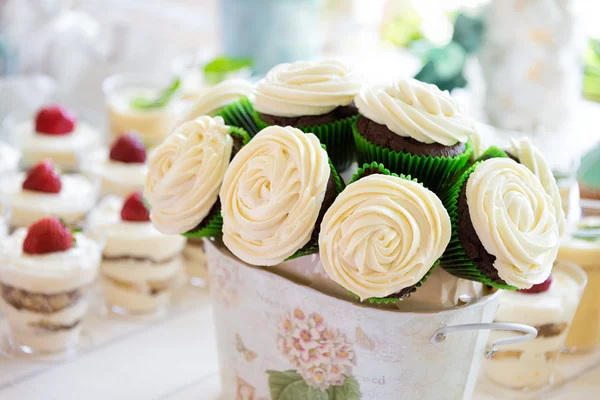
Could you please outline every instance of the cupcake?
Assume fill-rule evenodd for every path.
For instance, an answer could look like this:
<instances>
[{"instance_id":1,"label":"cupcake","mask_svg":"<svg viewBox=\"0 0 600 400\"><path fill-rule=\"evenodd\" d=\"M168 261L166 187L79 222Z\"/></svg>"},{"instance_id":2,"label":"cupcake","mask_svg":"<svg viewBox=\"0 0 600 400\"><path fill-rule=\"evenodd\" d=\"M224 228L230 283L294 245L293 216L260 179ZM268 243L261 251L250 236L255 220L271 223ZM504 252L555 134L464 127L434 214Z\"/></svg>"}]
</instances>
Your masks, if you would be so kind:
<instances>
[{"instance_id":1,"label":"cupcake","mask_svg":"<svg viewBox=\"0 0 600 400\"><path fill-rule=\"evenodd\" d=\"M146 163L147 155L145 146L136 132L129 132L120 136L114 141L109 150L103 149L95 153L96 159L91 161L90 172L97 176L101 183L101 195L106 195L110 194L123 197L135 191L143 189L147 171L147 167Z\"/></svg>"},{"instance_id":2,"label":"cupcake","mask_svg":"<svg viewBox=\"0 0 600 400\"><path fill-rule=\"evenodd\" d=\"M299 61L277 65L268 72L265 78L258 82L254 91L254 119L259 130L269 125L290 126L315 134L324 145L336 168L341 171L347 168L354 159L354 146L351 127L357 113L356 108L353 103L354 96L358 94L361 84L361 79L358 73L340 61Z\"/></svg>"},{"instance_id":3,"label":"cupcake","mask_svg":"<svg viewBox=\"0 0 600 400\"><path fill-rule=\"evenodd\" d=\"M546 160L540 151L525 137L520 139L512 139L510 146L507 150L508 156L526 167L539 178L545 190L552 200L556 214L556 220L559 225L559 230L561 237L565 234L567 225L560 191L556 180Z\"/></svg>"},{"instance_id":4,"label":"cupcake","mask_svg":"<svg viewBox=\"0 0 600 400\"><path fill-rule=\"evenodd\" d=\"M44 159L51 159L56 166L66 171L76 171L79 167L79 162L83 153L93 148L100 141L100 133L87 123L78 120L73 112L59 105L52 105L40 109L33 120L22 121L14 127L15 138L22 152L22 163L25 168L29 168Z\"/></svg>"},{"instance_id":5,"label":"cupcake","mask_svg":"<svg viewBox=\"0 0 600 400\"><path fill-rule=\"evenodd\" d=\"M242 79L231 79L222 82L214 86L203 92L199 99L195 101L188 115L184 120L186 121L194 119L204 115L214 116L225 107L237 101L243 97L250 99L254 85L249 81ZM226 122L227 120L226 116L222 115ZM243 126L241 128L247 128Z\"/></svg>"},{"instance_id":6,"label":"cupcake","mask_svg":"<svg viewBox=\"0 0 600 400\"><path fill-rule=\"evenodd\" d=\"M96 279L102 247L81 233L72 234L58 218L49 217L39 220L27 229L17 229L10 237L3 239L0 245L0 307L8 324L12 344L25 353L51 353L72 350L76 347L80 334L82 320L88 308L87 292L90 285Z\"/></svg>"},{"instance_id":7,"label":"cupcake","mask_svg":"<svg viewBox=\"0 0 600 400\"><path fill-rule=\"evenodd\" d=\"M434 267L448 245L451 234L450 218L440 199L432 192L416 181L409 178L392 174L380 164L373 163L360 169L353 182L338 196L324 215L319 234L319 250L323 266L329 278L353 293L363 300L368 299L379 302L395 301L406 297L416 290Z\"/></svg>"},{"instance_id":8,"label":"cupcake","mask_svg":"<svg viewBox=\"0 0 600 400\"><path fill-rule=\"evenodd\" d=\"M383 164L393 172L418 177L426 187L438 193L446 180L462 169L467 163L473 151L469 138L475 131L473 121L447 91L442 91L433 85L411 79L400 79L391 83L363 87L354 100L360 114L353 127L359 165L375 161Z\"/></svg>"},{"instance_id":9,"label":"cupcake","mask_svg":"<svg viewBox=\"0 0 600 400\"><path fill-rule=\"evenodd\" d=\"M221 117L203 116L178 126L163 144L155 149L149 161L148 172L144 187L144 196L151 208L150 217L157 230L166 234L184 234L189 237L201 237L220 236L222 223L218 195L224 176L232 158L250 139L247 133L241 129L226 125Z\"/></svg>"},{"instance_id":10,"label":"cupcake","mask_svg":"<svg viewBox=\"0 0 600 400\"><path fill-rule=\"evenodd\" d=\"M187 240L179 235L164 235L155 229L150 221L149 213L142 201L141 192L134 192L125 200L115 196L106 196L88 217L88 229L90 236L101 238L105 241L100 276L106 302L109 309L118 313L127 314L153 313L161 310L168 305L170 298L170 291L177 275L183 267L182 251Z\"/></svg>"},{"instance_id":11,"label":"cupcake","mask_svg":"<svg viewBox=\"0 0 600 400\"><path fill-rule=\"evenodd\" d=\"M223 242L234 255L251 265L264 266L276 265L291 257L316 252L319 223L325 211L342 189L342 183L317 137L310 133L306 134L297 128L273 126L260 131L234 158L226 171L219 196L222 205L223 231Z\"/></svg>"},{"instance_id":12,"label":"cupcake","mask_svg":"<svg viewBox=\"0 0 600 400\"><path fill-rule=\"evenodd\" d=\"M0 179L0 194L6 198L11 212L10 224L14 227L25 227L44 217L57 216L70 225L75 225L82 221L95 204L98 192L97 185L84 175L80 174L61 174L57 172L52 162L48 160L43 160L26 173L19 173L7 175Z\"/></svg>"},{"instance_id":13,"label":"cupcake","mask_svg":"<svg viewBox=\"0 0 600 400\"><path fill-rule=\"evenodd\" d=\"M540 180L526 167L508 158L494 158L481 162L477 162L457 179L442 199L452 219L453 231L452 239L441 261L442 268L458 277L479 281L493 287L511 290L527 289L546 280L550 274L559 247L560 231L553 200L546 192Z\"/></svg>"},{"instance_id":14,"label":"cupcake","mask_svg":"<svg viewBox=\"0 0 600 400\"><path fill-rule=\"evenodd\" d=\"M20 152L13 147L3 142L0 142L0 175L17 171L20 158Z\"/></svg>"}]
</instances>

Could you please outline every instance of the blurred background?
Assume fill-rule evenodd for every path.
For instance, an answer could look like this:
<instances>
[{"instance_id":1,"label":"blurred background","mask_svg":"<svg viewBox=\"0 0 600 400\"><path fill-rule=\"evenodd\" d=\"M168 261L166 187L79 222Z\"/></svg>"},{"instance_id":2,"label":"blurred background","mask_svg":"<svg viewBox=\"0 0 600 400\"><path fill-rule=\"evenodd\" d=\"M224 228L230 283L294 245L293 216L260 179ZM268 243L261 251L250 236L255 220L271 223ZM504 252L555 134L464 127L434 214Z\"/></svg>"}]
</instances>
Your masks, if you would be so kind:
<instances>
[{"instance_id":1,"label":"blurred background","mask_svg":"<svg viewBox=\"0 0 600 400\"><path fill-rule=\"evenodd\" d=\"M513 136L515 131L531 136L551 160L558 175L573 175L582 155L591 150L600 138L600 130L595 127L600 111L600 28L596 20L600 12L600 2L584 0L147 0L0 0L0 119L16 109L39 107L44 102L55 101L76 108L105 131L106 121L102 80L115 73L173 75L182 78L183 89L189 99L199 98L206 88L222 79L233 76L258 78L275 64L291 60L337 57L353 63L368 79L379 80L395 76L412 76L433 83L461 97L482 125L484 136L491 132L494 142Z\"/></svg>"}]
</instances>

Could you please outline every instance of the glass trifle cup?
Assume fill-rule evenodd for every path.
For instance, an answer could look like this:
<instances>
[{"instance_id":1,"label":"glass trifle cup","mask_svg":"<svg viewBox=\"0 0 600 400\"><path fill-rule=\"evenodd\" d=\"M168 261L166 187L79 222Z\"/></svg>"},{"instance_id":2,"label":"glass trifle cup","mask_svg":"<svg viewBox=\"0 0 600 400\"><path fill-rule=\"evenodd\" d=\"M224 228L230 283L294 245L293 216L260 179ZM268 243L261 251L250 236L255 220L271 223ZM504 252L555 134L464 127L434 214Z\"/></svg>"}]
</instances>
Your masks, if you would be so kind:
<instances>
[{"instance_id":1,"label":"glass trifle cup","mask_svg":"<svg viewBox=\"0 0 600 400\"><path fill-rule=\"evenodd\" d=\"M600 200L581 200L581 207L583 216L578 222L575 230L562 239L558 255L559 259L576 263L584 269L588 277L588 283L584 292L571 329L567 339L567 345L570 351L583 352L596 351L600 349Z\"/></svg>"},{"instance_id":2,"label":"glass trifle cup","mask_svg":"<svg viewBox=\"0 0 600 400\"><path fill-rule=\"evenodd\" d=\"M26 251L32 230L40 224L52 220L54 224L62 224L57 218L47 218L37 222L29 230L22 228L18 229L10 236L3 239L0 248L0 305L8 325L11 350L31 355L42 355L74 352L79 342L82 322L88 308L88 290L97 275L103 245L78 232L70 239L75 243L71 248L40 254L31 254ZM55 229L68 229L64 227Z\"/></svg>"},{"instance_id":3,"label":"glass trifle cup","mask_svg":"<svg viewBox=\"0 0 600 400\"><path fill-rule=\"evenodd\" d=\"M488 379L504 388L527 391L534 391L548 386L553 383L556 362L565 347L565 342L587 281L586 273L575 264L560 261L555 264L551 278L545 282L525 291L501 292L500 306L495 316L494 322L514 322L534 326L538 332L536 339L526 342L506 345L491 358L484 363L484 370ZM511 334L500 331L492 331L488 343L493 343Z\"/></svg>"},{"instance_id":4,"label":"glass trifle cup","mask_svg":"<svg viewBox=\"0 0 600 400\"><path fill-rule=\"evenodd\" d=\"M147 146L151 147L160 144L170 133L176 124L178 119L177 104L178 89L174 89L166 101L157 101L155 106L140 106L139 104L147 101L158 100L173 83L168 77L148 75L114 75L104 79L103 88L108 115L110 134L110 141L112 141L123 133L131 131L139 132Z\"/></svg>"}]
</instances>

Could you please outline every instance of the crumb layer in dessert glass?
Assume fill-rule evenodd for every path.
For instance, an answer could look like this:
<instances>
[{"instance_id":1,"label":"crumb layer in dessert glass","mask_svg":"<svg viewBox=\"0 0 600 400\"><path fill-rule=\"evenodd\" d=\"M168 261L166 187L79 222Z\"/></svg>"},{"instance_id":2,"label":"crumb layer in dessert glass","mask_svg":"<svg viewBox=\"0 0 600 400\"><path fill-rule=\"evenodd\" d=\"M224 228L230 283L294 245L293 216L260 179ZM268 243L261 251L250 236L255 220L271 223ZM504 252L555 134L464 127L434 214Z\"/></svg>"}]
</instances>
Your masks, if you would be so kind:
<instances>
[{"instance_id":1,"label":"crumb layer in dessert glass","mask_svg":"<svg viewBox=\"0 0 600 400\"><path fill-rule=\"evenodd\" d=\"M74 350L79 341L82 321L88 309L88 288L96 277L102 246L81 234L75 234L76 245L67 251L40 255L29 255L22 252L22 244L27 232L23 229L17 229L0 247L0 307L8 324L11 345L19 351L29 354L39 354L60 353Z\"/></svg>"},{"instance_id":2,"label":"crumb layer in dessert glass","mask_svg":"<svg viewBox=\"0 0 600 400\"><path fill-rule=\"evenodd\" d=\"M587 280L585 272L577 265L565 262L558 262L553 269L553 280L548 290L540 293L502 292L500 298L500 306L495 317L495 322L521 323L535 327L538 331L538 336L533 340L504 346L489 360L484 363L484 370L488 379L504 387L515 389L540 389L552 383L556 362L565 346L565 341ZM500 339L508 337L512 334L501 331L491 331L488 342L490 345Z\"/></svg>"}]
</instances>

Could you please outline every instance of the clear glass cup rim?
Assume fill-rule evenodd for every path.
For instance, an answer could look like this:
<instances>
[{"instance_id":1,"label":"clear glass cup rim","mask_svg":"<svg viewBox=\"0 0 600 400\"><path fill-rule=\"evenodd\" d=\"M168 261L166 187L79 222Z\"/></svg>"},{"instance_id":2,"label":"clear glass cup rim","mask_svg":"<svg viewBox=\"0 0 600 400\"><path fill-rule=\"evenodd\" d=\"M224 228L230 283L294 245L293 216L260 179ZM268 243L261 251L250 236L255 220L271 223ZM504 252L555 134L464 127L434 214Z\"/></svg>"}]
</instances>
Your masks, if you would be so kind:
<instances>
[{"instance_id":1,"label":"clear glass cup rim","mask_svg":"<svg viewBox=\"0 0 600 400\"><path fill-rule=\"evenodd\" d=\"M569 273L569 276L575 279L578 286L579 293L582 293L585 288L587 284L588 278L586 273L582 267L574 263L567 261L561 260L557 260L555 266L554 264L553 271L558 269L563 271Z\"/></svg>"},{"instance_id":2,"label":"clear glass cup rim","mask_svg":"<svg viewBox=\"0 0 600 400\"><path fill-rule=\"evenodd\" d=\"M144 74L130 73L118 73L109 76L104 79L102 83L102 89L105 96L108 97L114 94L124 87L140 87L165 88L175 77L168 74L148 73Z\"/></svg>"}]
</instances>

